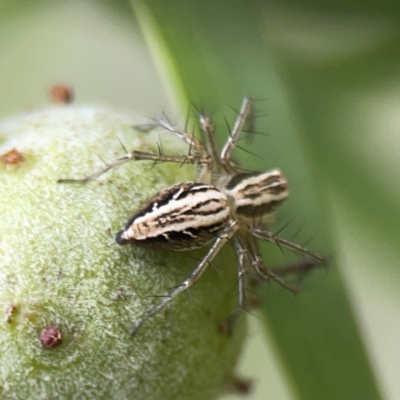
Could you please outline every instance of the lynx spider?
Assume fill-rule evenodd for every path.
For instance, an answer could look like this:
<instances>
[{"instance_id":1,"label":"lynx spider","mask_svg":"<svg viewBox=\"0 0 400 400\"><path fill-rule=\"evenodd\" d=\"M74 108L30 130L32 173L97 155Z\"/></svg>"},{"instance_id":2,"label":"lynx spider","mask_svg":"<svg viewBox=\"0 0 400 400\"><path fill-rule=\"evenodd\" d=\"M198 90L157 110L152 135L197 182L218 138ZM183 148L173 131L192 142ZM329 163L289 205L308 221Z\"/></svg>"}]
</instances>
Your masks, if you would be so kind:
<instances>
[{"instance_id":1,"label":"lynx spider","mask_svg":"<svg viewBox=\"0 0 400 400\"><path fill-rule=\"evenodd\" d=\"M136 151L126 152L125 156L115 160L105 168L83 179L62 179L57 182L66 183L86 183L97 178L111 169L132 160L151 160L155 162L168 162L184 164L193 164L198 166L198 176L196 181L175 184L161 191L151 198L127 223L124 229L117 233L116 240L118 244L134 244L147 247L161 247L175 251L185 251L204 246L212 241L211 247L185 280L158 303L147 311L131 332L134 336L149 319L173 301L177 296L191 287L202 275L225 244L230 240L238 257L237 278L238 297L236 310L231 314L224 325L227 332L231 332L231 328L245 306L245 277L250 267L261 280L272 280L293 293L297 293L297 289L286 282L283 277L287 273L302 269L307 270L314 266L326 262L323 257L300 246L277 236L263 227L263 220L270 215L289 195L286 179L278 169L262 172L238 172L239 166L231 160L231 156L248 120L253 113L253 99L244 97L241 108L227 141L219 153L215 135L215 130L211 120L207 115L200 114L200 127L206 142L205 146L185 129L181 130L172 125L166 116L152 124L136 128L145 132L159 128L172 132L189 146L190 150L188 155L166 155L161 150L157 153ZM288 249L308 258L302 262L280 268L268 269L262 260L258 250L257 238Z\"/></svg>"}]
</instances>

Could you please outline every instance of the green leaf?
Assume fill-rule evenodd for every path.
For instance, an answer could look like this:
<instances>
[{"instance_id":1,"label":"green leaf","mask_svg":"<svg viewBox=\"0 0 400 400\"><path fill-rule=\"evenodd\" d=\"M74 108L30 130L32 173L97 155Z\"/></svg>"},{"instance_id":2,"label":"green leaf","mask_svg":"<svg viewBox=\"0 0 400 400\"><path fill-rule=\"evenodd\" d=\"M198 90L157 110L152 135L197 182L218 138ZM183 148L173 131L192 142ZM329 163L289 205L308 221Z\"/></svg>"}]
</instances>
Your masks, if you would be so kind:
<instances>
[{"instance_id":1,"label":"green leaf","mask_svg":"<svg viewBox=\"0 0 400 400\"><path fill-rule=\"evenodd\" d=\"M262 312L265 325L274 339L276 349L296 397L300 399L377 399L381 397L366 350L362 330L357 320L342 269L343 259L334 244L340 241L334 220L337 203L332 204L331 199L336 196L354 207L354 212L368 223L368 215L373 209L369 194L376 201L382 200L382 192L369 193L370 180L345 146L346 132L339 133L341 126L334 114L338 107L344 108L343 93L364 90L368 74L360 87L350 79L346 68L353 69L353 77L357 75L356 62L362 63L365 59L354 59L352 51L362 44L355 42L351 48L350 34L363 34L349 30L349 36L342 34L341 25L350 26L353 20L323 14L338 31L329 38L329 31L313 29L319 18L308 10L296 9L290 4L256 1L167 1L148 0L144 2L133 1L135 12L161 66L167 76L182 109L187 111L189 102L215 113L221 143L227 134L222 116L233 122L235 114L223 105L238 107L245 94L261 100L257 109L268 116L257 121L257 130L269 133L270 137L256 136L249 150L261 155L261 160L239 151L237 156L246 167L262 170L277 166L285 172L291 188L291 198L279 214L282 221L278 228L295 217L295 222L283 233L289 238L306 222L296 240L301 243L316 235L309 247L329 256L331 261L326 271L316 271L305 281L303 292L296 298L272 284L263 289L264 306ZM272 264L286 260L274 246L264 246L264 258ZM389 223L388 238L399 225L397 217L390 221L374 223L376 228ZM388 200L388 210L380 209L380 217L385 218L395 209L395 202ZM337 72L338 63L335 57L340 52L342 73ZM328 36L328 44L338 45L329 48L318 34ZM310 48L317 54L308 57ZM375 39L376 32L369 33Z\"/></svg>"}]
</instances>

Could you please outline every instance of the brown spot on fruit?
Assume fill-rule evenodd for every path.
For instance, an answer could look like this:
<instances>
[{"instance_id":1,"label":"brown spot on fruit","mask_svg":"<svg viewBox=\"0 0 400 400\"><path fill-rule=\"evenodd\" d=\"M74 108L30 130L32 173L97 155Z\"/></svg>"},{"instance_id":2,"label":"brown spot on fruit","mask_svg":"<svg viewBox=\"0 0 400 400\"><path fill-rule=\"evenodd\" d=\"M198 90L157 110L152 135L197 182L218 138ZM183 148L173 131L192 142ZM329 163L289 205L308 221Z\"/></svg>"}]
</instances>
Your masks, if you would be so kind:
<instances>
[{"instance_id":1,"label":"brown spot on fruit","mask_svg":"<svg viewBox=\"0 0 400 400\"><path fill-rule=\"evenodd\" d=\"M24 156L16 149L14 148L0 155L0 160L6 167L15 166L16 166L25 161L25 160Z\"/></svg>"},{"instance_id":2,"label":"brown spot on fruit","mask_svg":"<svg viewBox=\"0 0 400 400\"><path fill-rule=\"evenodd\" d=\"M69 104L73 102L74 98L74 91L72 87L64 84L56 84L51 87L49 91L49 95L51 102L59 104Z\"/></svg>"},{"instance_id":3,"label":"brown spot on fruit","mask_svg":"<svg viewBox=\"0 0 400 400\"><path fill-rule=\"evenodd\" d=\"M62 337L62 333L57 326L51 326L42 330L41 334L40 335L40 341L43 347L48 348L52 348L56 347L61 343Z\"/></svg>"}]
</instances>

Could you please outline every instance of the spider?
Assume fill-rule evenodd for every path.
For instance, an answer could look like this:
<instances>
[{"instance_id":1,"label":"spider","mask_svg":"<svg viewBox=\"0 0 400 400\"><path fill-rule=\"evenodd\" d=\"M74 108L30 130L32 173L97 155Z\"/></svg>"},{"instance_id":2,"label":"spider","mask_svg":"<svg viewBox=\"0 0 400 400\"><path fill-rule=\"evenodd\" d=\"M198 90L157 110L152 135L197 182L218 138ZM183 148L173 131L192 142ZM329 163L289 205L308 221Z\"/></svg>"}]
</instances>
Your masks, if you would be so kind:
<instances>
[{"instance_id":1,"label":"spider","mask_svg":"<svg viewBox=\"0 0 400 400\"><path fill-rule=\"evenodd\" d=\"M159 128L172 132L188 145L190 150L188 155L166 155L159 149L158 153L136 151L126 152L125 156L115 160L105 168L83 179L62 179L57 182L66 183L86 183L97 178L111 169L131 160L148 160L198 165L198 175L196 181L175 184L162 190L154 196L137 212L129 219L124 228L116 234L116 242L121 245L130 244L146 247L160 247L174 251L187 251L211 244L206 254L182 283L170 291L168 295L146 312L130 333L134 336L149 319L172 302L176 297L196 283L225 244L230 240L238 257L237 272L237 305L235 311L226 319L225 329L229 334L245 305L245 279L250 267L260 280L272 280L293 293L297 293L297 289L286 282L283 276L296 270L307 270L314 266L325 262L324 257L275 235L264 227L266 218L272 214L289 195L288 184L282 173L277 169L261 172L239 172L239 165L231 160L231 156L246 125L253 115L253 100L245 96L232 130L223 148L219 151L215 136L215 130L211 119L205 114L200 115L199 122L205 141L205 146L191 134L177 128L164 116L153 124L139 127L143 132ZM258 250L258 238L289 249L306 257L302 262L282 268L268 269L264 263Z\"/></svg>"}]
</instances>

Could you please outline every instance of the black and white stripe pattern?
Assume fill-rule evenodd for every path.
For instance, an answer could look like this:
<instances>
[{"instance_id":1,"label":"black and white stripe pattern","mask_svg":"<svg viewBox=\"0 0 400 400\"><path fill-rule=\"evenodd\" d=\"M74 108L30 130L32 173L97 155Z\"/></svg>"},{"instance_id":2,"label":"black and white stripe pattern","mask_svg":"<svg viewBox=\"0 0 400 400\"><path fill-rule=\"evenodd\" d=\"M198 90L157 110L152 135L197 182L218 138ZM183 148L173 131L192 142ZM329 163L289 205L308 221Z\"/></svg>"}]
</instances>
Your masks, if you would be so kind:
<instances>
[{"instance_id":1,"label":"black and white stripe pattern","mask_svg":"<svg viewBox=\"0 0 400 400\"><path fill-rule=\"evenodd\" d=\"M118 244L135 244L141 246L157 246L177 251L201 247L213 239L220 230L225 227L226 223L229 218L230 210L227 197L213 186L199 183L189 182L174 185L163 190L149 200L145 206L129 220L124 229L115 236Z\"/></svg>"},{"instance_id":2,"label":"black and white stripe pattern","mask_svg":"<svg viewBox=\"0 0 400 400\"><path fill-rule=\"evenodd\" d=\"M233 199L232 211L239 217L250 218L256 218L273 213L280 204L288 197L289 193L288 186L286 180L280 171L276 169L267 172L245 173L228 176L221 178L218 186L222 192Z\"/></svg>"}]
</instances>

